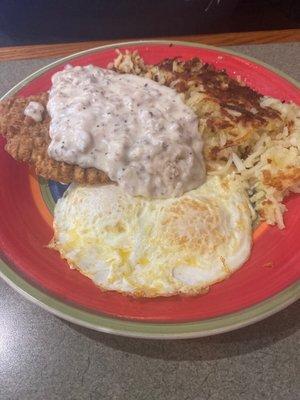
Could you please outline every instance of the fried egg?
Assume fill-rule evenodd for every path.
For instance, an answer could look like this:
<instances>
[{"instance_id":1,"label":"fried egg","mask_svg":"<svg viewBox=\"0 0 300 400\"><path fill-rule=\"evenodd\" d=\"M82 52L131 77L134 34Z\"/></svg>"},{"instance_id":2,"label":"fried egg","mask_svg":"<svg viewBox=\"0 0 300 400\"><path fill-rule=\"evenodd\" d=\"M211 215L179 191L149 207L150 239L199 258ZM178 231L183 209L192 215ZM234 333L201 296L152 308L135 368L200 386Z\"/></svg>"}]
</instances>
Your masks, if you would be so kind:
<instances>
[{"instance_id":1,"label":"fried egg","mask_svg":"<svg viewBox=\"0 0 300 400\"><path fill-rule=\"evenodd\" d=\"M251 249L251 213L247 195L238 183L230 176L222 179L216 176L209 180L199 188L191 191L178 198L158 199L147 199L128 195L117 185L95 186L81 186L71 185L56 205L54 219L54 236L52 245L70 265L93 280L95 284L106 290L113 290L133 295L146 297L167 296L178 294L196 294L204 291L212 284L228 277L247 260Z\"/></svg>"}]
</instances>

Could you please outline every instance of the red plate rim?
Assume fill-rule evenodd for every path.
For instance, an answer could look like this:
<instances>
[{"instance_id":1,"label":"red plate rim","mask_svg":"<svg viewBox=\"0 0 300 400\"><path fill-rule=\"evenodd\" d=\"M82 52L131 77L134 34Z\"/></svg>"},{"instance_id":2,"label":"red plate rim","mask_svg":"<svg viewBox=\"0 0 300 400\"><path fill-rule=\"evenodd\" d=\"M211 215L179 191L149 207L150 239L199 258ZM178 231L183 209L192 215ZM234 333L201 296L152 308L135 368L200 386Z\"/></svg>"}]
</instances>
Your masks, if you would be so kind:
<instances>
[{"instance_id":1,"label":"red plate rim","mask_svg":"<svg viewBox=\"0 0 300 400\"><path fill-rule=\"evenodd\" d=\"M180 323L154 323L130 321L104 315L96 315L54 297L42 289L31 283L6 262L0 264L2 277L10 284L24 295L53 313L72 322L101 331L129 336L156 338L179 338L205 336L238 328L264 318L285 307L299 298L299 287L296 281L277 294L243 310L218 317L199 321ZM3 96L3 99L17 92L31 81L45 72L69 60L97 52L103 52L104 50L136 46L149 46L170 45L169 41L150 40L120 43L99 47L70 55L54 62L32 74L22 81ZM234 52L200 44L176 41L172 41L172 45L198 49L211 50L220 54L230 55L245 61L250 65L263 66L266 70L271 71L296 89L300 86L296 81L285 74L257 60Z\"/></svg>"}]
</instances>

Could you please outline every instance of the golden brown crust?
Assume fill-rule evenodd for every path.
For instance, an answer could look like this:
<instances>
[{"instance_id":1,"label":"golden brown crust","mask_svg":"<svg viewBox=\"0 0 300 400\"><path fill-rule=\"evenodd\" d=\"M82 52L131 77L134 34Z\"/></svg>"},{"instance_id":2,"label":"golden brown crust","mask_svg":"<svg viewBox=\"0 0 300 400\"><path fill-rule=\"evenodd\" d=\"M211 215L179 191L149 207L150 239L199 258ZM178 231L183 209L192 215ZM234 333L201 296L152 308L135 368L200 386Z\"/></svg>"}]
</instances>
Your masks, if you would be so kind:
<instances>
[{"instance_id":1,"label":"golden brown crust","mask_svg":"<svg viewBox=\"0 0 300 400\"><path fill-rule=\"evenodd\" d=\"M35 122L32 118L24 116L24 110L30 101L38 101L46 107L48 96L47 92L25 98L11 98L0 103L0 133L5 137L7 141L5 149L14 159L32 164L35 168L37 174L43 176L44 178L67 183L74 181L80 183L94 184L95 183L106 183L111 182L105 173L94 168L90 168L84 169L78 166L72 165L54 160L49 157L47 151L50 140L49 133L49 126L50 118L46 111L42 122Z\"/></svg>"},{"instance_id":2,"label":"golden brown crust","mask_svg":"<svg viewBox=\"0 0 300 400\"><path fill-rule=\"evenodd\" d=\"M189 100L194 93L198 93L202 100L202 106L199 115L205 122L204 138L208 144L213 140L219 141L222 134L226 139L225 143L204 147L204 155L207 161L226 158L227 150L240 145L243 153L247 155L247 146L255 135L262 130L269 133L283 129L283 123L280 112L270 107L262 106L262 95L238 80L230 78L226 71L216 69L211 65L202 63L200 59L195 58L188 61L183 61L179 59L168 59L156 64L158 81L163 74L165 80L164 84L174 88L185 96L187 103L192 106ZM155 67L152 71L155 79Z\"/></svg>"},{"instance_id":3,"label":"golden brown crust","mask_svg":"<svg viewBox=\"0 0 300 400\"><path fill-rule=\"evenodd\" d=\"M277 173L273 175L269 170L264 170L262 171L263 177L263 183L268 186L271 186L278 190L278 191L283 192L292 187L300 183L300 167L289 167L284 171L280 171Z\"/></svg>"},{"instance_id":4,"label":"golden brown crust","mask_svg":"<svg viewBox=\"0 0 300 400\"><path fill-rule=\"evenodd\" d=\"M244 123L250 122L260 124L265 124L267 118L278 118L280 113L269 107L262 107L259 102L263 96L254 90L238 81L230 78L224 70L216 70L212 65L204 64L197 57L185 62L177 59L167 59L156 65L160 71L169 72L168 80L165 84L172 85L172 82L176 82L174 86L179 92L184 92L188 91L190 86L201 86L203 92L209 95L211 100L215 100L221 107L221 112L235 123L243 122ZM229 110L237 112L239 115L231 114ZM174 60L176 61L176 68L174 72ZM252 112L255 108L255 113Z\"/></svg>"}]
</instances>

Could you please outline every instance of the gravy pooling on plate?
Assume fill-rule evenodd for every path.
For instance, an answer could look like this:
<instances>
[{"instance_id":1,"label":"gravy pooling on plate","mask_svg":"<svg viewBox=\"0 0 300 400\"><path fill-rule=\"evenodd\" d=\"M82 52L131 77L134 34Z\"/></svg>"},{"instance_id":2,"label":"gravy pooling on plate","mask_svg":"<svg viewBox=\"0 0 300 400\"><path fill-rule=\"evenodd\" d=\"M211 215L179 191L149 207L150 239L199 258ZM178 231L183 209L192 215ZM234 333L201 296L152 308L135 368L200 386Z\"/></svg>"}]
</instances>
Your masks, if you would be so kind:
<instances>
[{"instance_id":1,"label":"gravy pooling on plate","mask_svg":"<svg viewBox=\"0 0 300 400\"><path fill-rule=\"evenodd\" d=\"M198 119L195 113L184 104L179 94L174 90L159 84L149 79L128 74L123 74L89 65L82 67L78 66L74 67L69 66L53 75L47 108L51 117L50 132L51 142L48 149L49 156L56 160L78 165L83 168L94 167L107 173L111 180L117 182L127 192L132 195L141 195L147 197L163 197L178 196L201 185L205 178L205 169L202 153L202 139L198 129Z\"/></svg>"}]
</instances>

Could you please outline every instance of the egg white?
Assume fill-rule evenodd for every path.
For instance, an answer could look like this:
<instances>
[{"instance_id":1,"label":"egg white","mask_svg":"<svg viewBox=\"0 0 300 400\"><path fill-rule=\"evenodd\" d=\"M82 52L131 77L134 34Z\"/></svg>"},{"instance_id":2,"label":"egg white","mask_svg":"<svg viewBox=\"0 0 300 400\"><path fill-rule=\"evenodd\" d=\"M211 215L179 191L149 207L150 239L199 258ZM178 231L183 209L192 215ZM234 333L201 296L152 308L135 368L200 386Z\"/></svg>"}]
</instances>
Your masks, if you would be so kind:
<instances>
[{"instance_id":1,"label":"egg white","mask_svg":"<svg viewBox=\"0 0 300 400\"><path fill-rule=\"evenodd\" d=\"M145 297L166 296L180 293L187 294L194 294L204 291L212 284L228 277L246 261L249 256L251 248L251 214L246 193L232 177L223 178L215 177L210 179L198 189L191 191L178 198L162 199L147 199L128 195L115 185L97 186L79 186L71 185L62 199L56 205L54 219L54 238L52 246L74 267L87 276L103 289L112 290Z\"/></svg>"}]
</instances>

